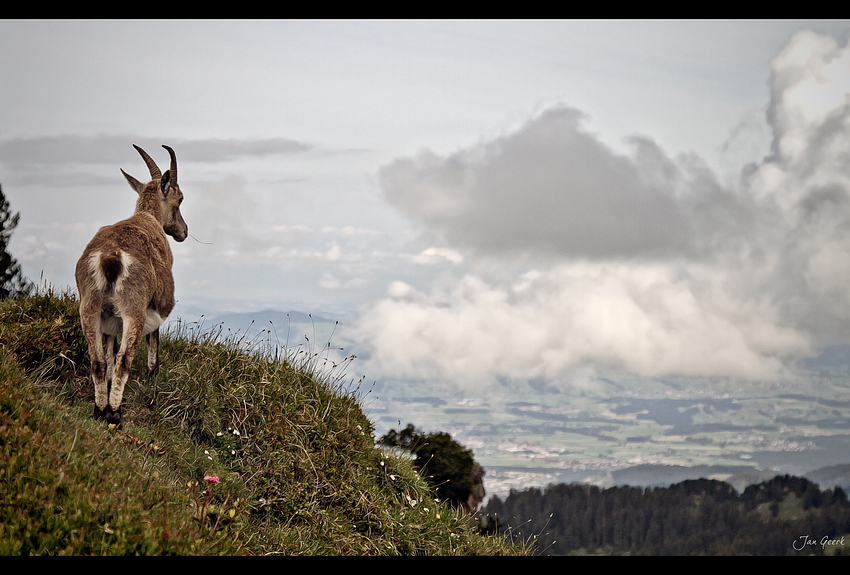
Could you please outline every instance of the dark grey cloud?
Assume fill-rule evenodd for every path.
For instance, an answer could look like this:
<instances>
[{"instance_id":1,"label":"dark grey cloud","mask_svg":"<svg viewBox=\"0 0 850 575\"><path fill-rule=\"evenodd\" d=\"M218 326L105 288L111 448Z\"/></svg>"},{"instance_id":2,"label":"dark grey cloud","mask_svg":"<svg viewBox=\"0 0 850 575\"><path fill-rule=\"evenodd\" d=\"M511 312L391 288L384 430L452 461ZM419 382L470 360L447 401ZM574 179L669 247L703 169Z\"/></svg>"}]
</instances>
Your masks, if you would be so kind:
<instances>
[{"instance_id":1,"label":"dark grey cloud","mask_svg":"<svg viewBox=\"0 0 850 575\"><path fill-rule=\"evenodd\" d=\"M87 172L73 172L57 170L46 171L40 170L12 170L4 175L2 183L8 186L17 186L21 187L37 185L52 188L81 187L90 187L108 185L114 185L118 179L114 176L109 177Z\"/></svg>"},{"instance_id":2,"label":"dark grey cloud","mask_svg":"<svg viewBox=\"0 0 850 575\"><path fill-rule=\"evenodd\" d=\"M305 151L312 147L308 144L285 138L271 138L251 140L210 138L189 140L177 139L166 136L155 138L127 134L121 135L98 134L94 135L70 135L22 137L0 141L0 164L124 164L136 154L131 145L139 145L156 159L164 152L160 146L166 144L174 148L181 160L204 162L220 162L232 160L241 156L262 156L274 154L286 154Z\"/></svg>"},{"instance_id":3,"label":"dark grey cloud","mask_svg":"<svg viewBox=\"0 0 850 575\"><path fill-rule=\"evenodd\" d=\"M254 140L232 139L211 139L178 141L171 147L180 146L182 157L190 161L211 162L218 162L231 160L239 156L261 156L302 152L311 149L312 145L285 138L274 138Z\"/></svg>"},{"instance_id":4,"label":"dark grey cloud","mask_svg":"<svg viewBox=\"0 0 850 575\"><path fill-rule=\"evenodd\" d=\"M651 139L636 137L629 141L633 153L629 156L616 153L582 127L582 113L566 106L547 110L515 132L444 157L426 152L415 158L401 158L381 169L380 178L386 199L410 217L444 233L448 242L490 253L533 251L579 257L625 257L699 253L716 242L724 229L739 228L744 205L736 195L720 186L710 171L695 157L672 160Z\"/></svg>"}]
</instances>

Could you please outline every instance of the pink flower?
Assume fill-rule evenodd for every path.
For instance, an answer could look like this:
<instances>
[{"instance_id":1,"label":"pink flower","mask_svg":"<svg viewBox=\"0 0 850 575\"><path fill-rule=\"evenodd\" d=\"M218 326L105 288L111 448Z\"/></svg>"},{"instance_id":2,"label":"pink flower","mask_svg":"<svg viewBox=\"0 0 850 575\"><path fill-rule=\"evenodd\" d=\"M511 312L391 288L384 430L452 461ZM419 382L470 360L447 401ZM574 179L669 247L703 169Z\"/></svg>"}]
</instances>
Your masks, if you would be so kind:
<instances>
[{"instance_id":1,"label":"pink flower","mask_svg":"<svg viewBox=\"0 0 850 575\"><path fill-rule=\"evenodd\" d=\"M204 477L204 481L208 483L215 484L219 483L220 480L218 476L212 476L208 475Z\"/></svg>"}]
</instances>

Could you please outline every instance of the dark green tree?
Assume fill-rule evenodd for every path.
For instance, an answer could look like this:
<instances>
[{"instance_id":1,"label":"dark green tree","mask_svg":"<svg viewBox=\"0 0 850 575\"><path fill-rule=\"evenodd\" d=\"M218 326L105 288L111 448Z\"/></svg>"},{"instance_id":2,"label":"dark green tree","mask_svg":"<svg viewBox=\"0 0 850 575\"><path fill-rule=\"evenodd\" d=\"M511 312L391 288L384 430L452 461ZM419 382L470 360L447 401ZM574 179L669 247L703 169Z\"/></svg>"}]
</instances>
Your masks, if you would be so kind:
<instances>
[{"instance_id":1,"label":"dark green tree","mask_svg":"<svg viewBox=\"0 0 850 575\"><path fill-rule=\"evenodd\" d=\"M18 224L20 215L19 213L12 214L9 204L0 187L0 298L17 297L31 293L33 289L32 283L23 276L20 265L11 255L8 251L8 245L13 231Z\"/></svg>"},{"instance_id":2,"label":"dark green tree","mask_svg":"<svg viewBox=\"0 0 850 575\"><path fill-rule=\"evenodd\" d=\"M472 451L465 448L451 438L450 434L444 432L430 433L426 434L416 428L410 423L400 433L392 429L379 440L380 444L405 449L415 456L414 465L430 485L439 499L463 507L470 512L475 511L474 506L470 505L470 497L476 488L480 485L480 495L483 499L483 482L480 477L484 475L484 469L474 461Z\"/></svg>"}]
</instances>

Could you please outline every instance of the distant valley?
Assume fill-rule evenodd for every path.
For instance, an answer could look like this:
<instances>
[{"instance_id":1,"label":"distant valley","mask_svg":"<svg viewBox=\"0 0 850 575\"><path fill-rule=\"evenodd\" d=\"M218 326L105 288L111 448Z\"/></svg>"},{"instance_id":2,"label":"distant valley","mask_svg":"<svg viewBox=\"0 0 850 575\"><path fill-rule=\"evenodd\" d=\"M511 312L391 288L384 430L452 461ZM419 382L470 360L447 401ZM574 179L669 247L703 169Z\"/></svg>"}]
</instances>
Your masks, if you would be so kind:
<instances>
[{"instance_id":1,"label":"distant valley","mask_svg":"<svg viewBox=\"0 0 850 575\"><path fill-rule=\"evenodd\" d=\"M587 482L605 486L617 485L666 486L687 479L705 477L725 480L738 489L780 474L803 475L825 488L835 485L850 486L850 347L826 349L821 357L801 363L800 376L792 388L773 383L757 384L687 378L640 379L613 371L601 373L591 384L573 385L569 382L506 381L487 389L454 389L435 381L376 380L368 373L362 390L364 408L376 426L376 437L410 423L426 431L445 431L473 452L486 471L484 480L488 495L553 483ZM365 350L359 350L344 319L325 313L263 311L204 316L202 327L266 340L282 347L323 350L329 342L334 354L365 356ZM363 375L363 363L353 362L349 374L353 380Z\"/></svg>"}]
</instances>

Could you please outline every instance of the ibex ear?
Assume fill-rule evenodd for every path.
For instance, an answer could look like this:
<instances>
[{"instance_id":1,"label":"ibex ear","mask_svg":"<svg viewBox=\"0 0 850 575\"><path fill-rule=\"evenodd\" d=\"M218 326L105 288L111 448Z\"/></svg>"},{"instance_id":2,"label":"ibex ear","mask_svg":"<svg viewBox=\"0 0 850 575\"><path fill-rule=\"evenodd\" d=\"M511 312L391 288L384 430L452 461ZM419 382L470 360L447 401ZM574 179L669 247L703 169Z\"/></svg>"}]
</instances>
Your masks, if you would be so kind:
<instances>
[{"instance_id":1,"label":"ibex ear","mask_svg":"<svg viewBox=\"0 0 850 575\"><path fill-rule=\"evenodd\" d=\"M121 171L127 181L137 194L140 194L143 188L144 188L144 184L143 184L125 172L121 168Z\"/></svg>"},{"instance_id":2,"label":"ibex ear","mask_svg":"<svg viewBox=\"0 0 850 575\"><path fill-rule=\"evenodd\" d=\"M168 193L170 189L170 184L171 178L170 173L171 172L167 171L161 176L160 187L162 193L163 199L167 198Z\"/></svg>"}]
</instances>

